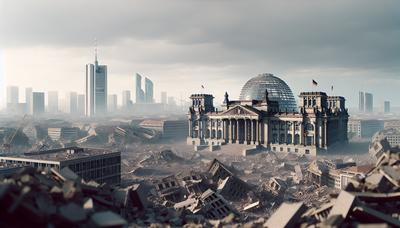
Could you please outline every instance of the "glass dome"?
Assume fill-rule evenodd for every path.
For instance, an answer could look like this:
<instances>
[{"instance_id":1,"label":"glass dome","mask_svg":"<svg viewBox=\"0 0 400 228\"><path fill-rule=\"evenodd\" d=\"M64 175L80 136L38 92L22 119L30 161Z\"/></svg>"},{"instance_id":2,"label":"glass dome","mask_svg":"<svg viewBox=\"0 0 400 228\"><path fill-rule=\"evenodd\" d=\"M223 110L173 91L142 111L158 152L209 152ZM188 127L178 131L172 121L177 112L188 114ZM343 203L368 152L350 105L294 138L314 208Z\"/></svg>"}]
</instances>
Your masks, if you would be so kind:
<instances>
[{"instance_id":1,"label":"glass dome","mask_svg":"<svg viewBox=\"0 0 400 228\"><path fill-rule=\"evenodd\" d=\"M273 101L277 101L279 103L279 107L281 111L297 111L297 106L296 101L290 88L284 81L277 77L272 74L264 73L252 78L246 82L241 91L239 100L263 100L265 96L265 91L268 90L268 98Z\"/></svg>"}]
</instances>

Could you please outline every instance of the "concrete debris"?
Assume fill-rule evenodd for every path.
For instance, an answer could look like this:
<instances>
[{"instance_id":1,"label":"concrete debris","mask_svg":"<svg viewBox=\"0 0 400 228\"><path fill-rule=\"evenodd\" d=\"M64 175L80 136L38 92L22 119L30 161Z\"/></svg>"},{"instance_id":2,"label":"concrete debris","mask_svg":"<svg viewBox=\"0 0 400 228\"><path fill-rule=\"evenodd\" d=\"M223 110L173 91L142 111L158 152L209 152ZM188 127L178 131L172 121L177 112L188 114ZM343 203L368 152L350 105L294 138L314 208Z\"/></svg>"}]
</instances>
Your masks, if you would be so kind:
<instances>
[{"instance_id":1,"label":"concrete debris","mask_svg":"<svg viewBox=\"0 0 400 228\"><path fill-rule=\"evenodd\" d=\"M2 174L0 181L0 227L57 227L61 226L76 227L400 227L400 153L395 149L379 149L379 156L375 152L376 164L358 166L352 161L319 159L307 161L307 157L291 153L284 156L278 153L257 154L253 156L230 160L216 153L217 159L208 159L204 153L189 160L184 159L180 151L160 147L158 151L152 149L148 156L136 156L133 161L125 157L121 165L126 166L124 175L126 179L120 186L112 186L81 178L69 168L64 168L59 171L55 169L26 167L21 168L15 173Z\"/></svg>"},{"instance_id":2,"label":"concrete debris","mask_svg":"<svg viewBox=\"0 0 400 228\"><path fill-rule=\"evenodd\" d=\"M105 185L94 187L78 178L77 175L67 168L63 169L59 172L53 169L36 169L29 167L20 169L17 173L5 176L1 179L0 188L0 206L0 226L5 227L48 227L69 226L73 227L94 225L94 227L110 227L109 224L113 227L122 227L127 221L115 213L119 212L121 206L110 197L120 190L119 189ZM104 222L105 215L110 217L110 221ZM104 215L97 215L97 211L101 211L105 213ZM139 198L133 198L133 201L137 202ZM138 190L135 186L131 191ZM130 213L135 212L131 208Z\"/></svg>"}]
</instances>

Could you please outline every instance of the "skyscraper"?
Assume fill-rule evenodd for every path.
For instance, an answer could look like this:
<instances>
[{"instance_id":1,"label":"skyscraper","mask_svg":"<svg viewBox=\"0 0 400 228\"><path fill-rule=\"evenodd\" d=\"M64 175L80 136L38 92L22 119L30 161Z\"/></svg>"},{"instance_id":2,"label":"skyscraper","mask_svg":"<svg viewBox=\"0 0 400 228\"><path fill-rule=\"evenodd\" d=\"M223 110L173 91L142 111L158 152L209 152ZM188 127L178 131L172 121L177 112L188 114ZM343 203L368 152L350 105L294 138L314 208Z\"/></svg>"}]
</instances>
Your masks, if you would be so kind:
<instances>
[{"instance_id":1,"label":"skyscraper","mask_svg":"<svg viewBox=\"0 0 400 228\"><path fill-rule=\"evenodd\" d=\"M154 88L153 83L150 79L146 78L145 79L145 103L153 103L154 101L153 88L153 86Z\"/></svg>"},{"instance_id":2,"label":"skyscraper","mask_svg":"<svg viewBox=\"0 0 400 228\"><path fill-rule=\"evenodd\" d=\"M96 50L95 57L95 64L87 64L86 67L86 116L93 117L91 116L103 115L106 113L107 107L107 65L98 65L97 54Z\"/></svg>"},{"instance_id":3,"label":"skyscraper","mask_svg":"<svg viewBox=\"0 0 400 228\"><path fill-rule=\"evenodd\" d=\"M360 90L359 95L359 107L358 105L359 109L359 112L363 112L365 111L364 102L365 102L364 99L364 92L361 92Z\"/></svg>"},{"instance_id":4,"label":"skyscraper","mask_svg":"<svg viewBox=\"0 0 400 228\"><path fill-rule=\"evenodd\" d=\"M58 92L56 91L49 91L48 94L48 112L53 113L57 113L59 110L59 103Z\"/></svg>"},{"instance_id":5,"label":"skyscraper","mask_svg":"<svg viewBox=\"0 0 400 228\"><path fill-rule=\"evenodd\" d=\"M67 113L73 114L76 115L78 111L78 96L76 92L70 92L66 94L66 109Z\"/></svg>"},{"instance_id":6,"label":"skyscraper","mask_svg":"<svg viewBox=\"0 0 400 228\"><path fill-rule=\"evenodd\" d=\"M161 103L163 104L167 104L167 92L163 91L162 93L161 91Z\"/></svg>"},{"instance_id":7,"label":"skyscraper","mask_svg":"<svg viewBox=\"0 0 400 228\"><path fill-rule=\"evenodd\" d=\"M85 95L83 94L79 94L78 97L77 113L80 117L81 116L85 115Z\"/></svg>"},{"instance_id":8,"label":"skyscraper","mask_svg":"<svg viewBox=\"0 0 400 228\"><path fill-rule=\"evenodd\" d=\"M108 112L113 112L117 111L118 107L117 102L118 98L116 94L110 94L112 95L108 95Z\"/></svg>"},{"instance_id":9,"label":"skyscraper","mask_svg":"<svg viewBox=\"0 0 400 228\"><path fill-rule=\"evenodd\" d=\"M390 113L391 109L390 111L390 101L384 101L384 113Z\"/></svg>"},{"instance_id":10,"label":"skyscraper","mask_svg":"<svg viewBox=\"0 0 400 228\"><path fill-rule=\"evenodd\" d=\"M45 96L44 92L33 92L32 95L32 114L35 115L39 115L44 114L45 110Z\"/></svg>"},{"instance_id":11,"label":"skyscraper","mask_svg":"<svg viewBox=\"0 0 400 228\"><path fill-rule=\"evenodd\" d=\"M7 105L12 104L14 104L15 105L19 103L19 88L16 86L8 86L7 89Z\"/></svg>"},{"instance_id":12,"label":"skyscraper","mask_svg":"<svg viewBox=\"0 0 400 228\"><path fill-rule=\"evenodd\" d=\"M32 114L32 105L31 100L32 102L32 97L33 89L31 88L26 88L25 91L25 97L26 109L26 113L31 114Z\"/></svg>"},{"instance_id":13,"label":"skyscraper","mask_svg":"<svg viewBox=\"0 0 400 228\"><path fill-rule=\"evenodd\" d=\"M373 94L365 92L365 112L370 113L374 112L373 111Z\"/></svg>"},{"instance_id":14,"label":"skyscraper","mask_svg":"<svg viewBox=\"0 0 400 228\"><path fill-rule=\"evenodd\" d=\"M142 76L137 73L136 72L135 88L135 92L136 98L135 96L136 102L136 103L140 104L145 102L145 97L144 92L141 86L142 82Z\"/></svg>"},{"instance_id":15,"label":"skyscraper","mask_svg":"<svg viewBox=\"0 0 400 228\"><path fill-rule=\"evenodd\" d=\"M122 92L122 107L124 108L128 108L131 104L131 92L128 90L126 90Z\"/></svg>"}]
</instances>

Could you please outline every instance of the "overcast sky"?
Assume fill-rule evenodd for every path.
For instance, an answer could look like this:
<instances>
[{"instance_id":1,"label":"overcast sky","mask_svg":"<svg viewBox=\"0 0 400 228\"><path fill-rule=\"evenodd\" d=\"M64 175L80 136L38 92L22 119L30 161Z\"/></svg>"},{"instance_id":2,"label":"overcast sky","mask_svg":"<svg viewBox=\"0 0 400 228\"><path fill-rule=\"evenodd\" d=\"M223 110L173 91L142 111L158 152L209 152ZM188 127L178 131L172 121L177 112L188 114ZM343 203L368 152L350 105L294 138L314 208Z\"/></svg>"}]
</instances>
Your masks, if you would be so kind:
<instances>
[{"instance_id":1,"label":"overcast sky","mask_svg":"<svg viewBox=\"0 0 400 228\"><path fill-rule=\"evenodd\" d=\"M133 76L137 72L150 78L155 83L155 95L158 100L162 91L167 91L169 95L186 98L192 93L201 92L201 85L205 86L205 91L216 95L216 103L221 103L225 90L234 98L238 97L242 86L250 78L264 72L272 73L286 81L296 96L300 91L321 90L331 93L330 88L334 86L333 94L346 96L350 106L357 106L358 90L374 92L376 106L382 106L384 100L391 100L393 105L400 106L399 92L400 84L400 1L265 1L228 1L186 0L178 1L166 0L154 1L148 0L142 1L56 0L0 0L0 72L5 78L5 85L18 85L22 88L30 86L37 91L59 90L62 95L68 91L84 92L85 64L94 61L94 39L98 40L99 63L108 65L109 93L116 93L121 97L122 90L134 90ZM312 78L319 82L319 88L312 88L311 83Z\"/></svg>"}]
</instances>

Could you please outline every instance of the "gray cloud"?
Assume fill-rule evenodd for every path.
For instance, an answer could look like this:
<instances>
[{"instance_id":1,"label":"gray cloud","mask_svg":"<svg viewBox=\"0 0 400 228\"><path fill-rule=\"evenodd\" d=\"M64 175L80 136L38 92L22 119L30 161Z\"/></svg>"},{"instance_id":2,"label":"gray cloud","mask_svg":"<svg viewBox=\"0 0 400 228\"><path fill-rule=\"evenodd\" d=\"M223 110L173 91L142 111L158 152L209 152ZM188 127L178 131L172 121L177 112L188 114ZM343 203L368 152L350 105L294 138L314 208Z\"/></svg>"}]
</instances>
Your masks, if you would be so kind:
<instances>
[{"instance_id":1,"label":"gray cloud","mask_svg":"<svg viewBox=\"0 0 400 228\"><path fill-rule=\"evenodd\" d=\"M127 74L132 64L171 67L216 67L228 70L213 77L221 80L228 77L243 80L259 72L268 71L291 75L289 80L294 77L292 73L316 69L315 74L325 72L326 76L339 72L344 78L350 72L354 72L354 79L374 77L373 72L386 79L394 79L398 77L400 57L400 1L393 1L212 1L197 1L193 0L177 1L131 1L127 0L115 1L76 0L68 1L55 1L51 0L29 1L2 0L0 4L0 47L7 48L35 47L72 48L78 47L92 49L94 36L98 38L101 48L100 52L113 61L119 74Z\"/></svg>"}]
</instances>

